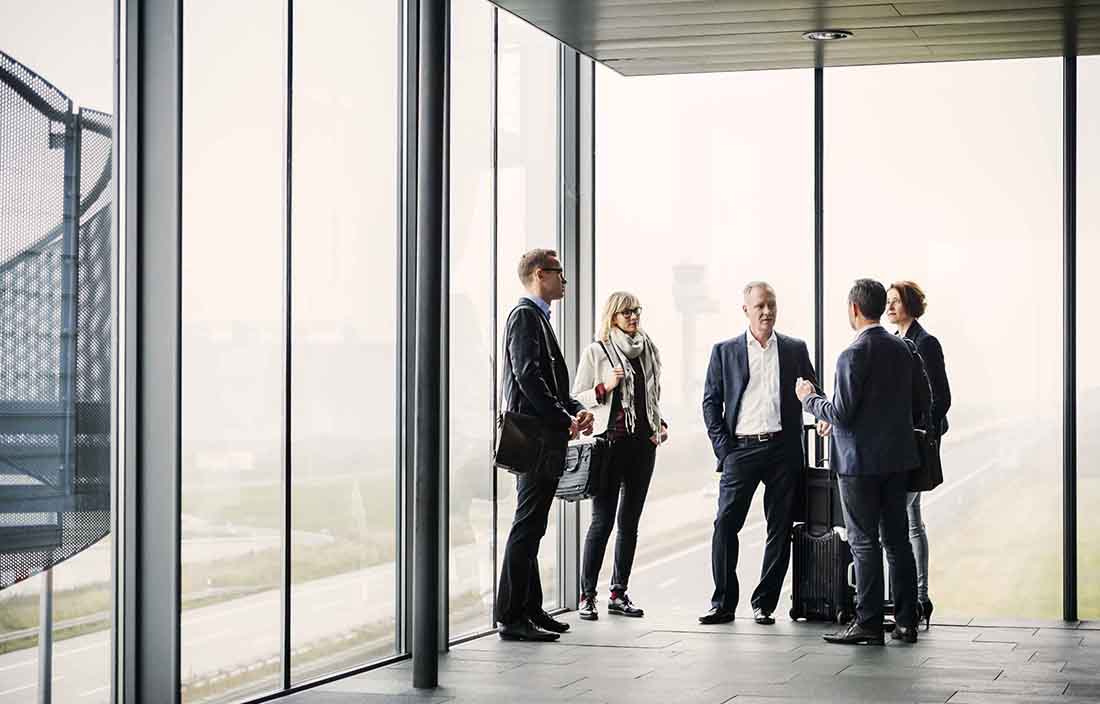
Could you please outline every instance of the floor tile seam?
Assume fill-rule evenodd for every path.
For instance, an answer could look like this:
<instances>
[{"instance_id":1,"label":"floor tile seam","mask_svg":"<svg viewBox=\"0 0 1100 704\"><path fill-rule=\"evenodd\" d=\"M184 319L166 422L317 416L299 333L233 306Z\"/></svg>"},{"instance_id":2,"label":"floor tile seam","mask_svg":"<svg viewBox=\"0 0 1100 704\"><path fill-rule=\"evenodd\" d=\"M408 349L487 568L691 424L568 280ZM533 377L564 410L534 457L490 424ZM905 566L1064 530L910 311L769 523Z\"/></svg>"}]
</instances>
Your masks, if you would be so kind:
<instances>
[{"instance_id":1,"label":"floor tile seam","mask_svg":"<svg viewBox=\"0 0 1100 704\"><path fill-rule=\"evenodd\" d=\"M588 679L587 676L582 676L574 680L561 685L555 685L555 688L561 690L580 682Z\"/></svg>"}]
</instances>

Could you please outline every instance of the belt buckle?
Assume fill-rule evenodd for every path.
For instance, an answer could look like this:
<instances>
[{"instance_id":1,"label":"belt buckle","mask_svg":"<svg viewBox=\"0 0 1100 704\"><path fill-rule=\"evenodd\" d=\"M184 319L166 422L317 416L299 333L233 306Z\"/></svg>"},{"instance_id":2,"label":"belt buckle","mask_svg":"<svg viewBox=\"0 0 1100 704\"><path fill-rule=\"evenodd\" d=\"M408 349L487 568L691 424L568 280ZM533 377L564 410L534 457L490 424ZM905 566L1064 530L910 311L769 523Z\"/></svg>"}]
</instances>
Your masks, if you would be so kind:
<instances>
[{"instance_id":1,"label":"belt buckle","mask_svg":"<svg viewBox=\"0 0 1100 704\"><path fill-rule=\"evenodd\" d=\"M756 437L757 442L762 443L769 442L771 438L769 433L758 433Z\"/></svg>"}]
</instances>

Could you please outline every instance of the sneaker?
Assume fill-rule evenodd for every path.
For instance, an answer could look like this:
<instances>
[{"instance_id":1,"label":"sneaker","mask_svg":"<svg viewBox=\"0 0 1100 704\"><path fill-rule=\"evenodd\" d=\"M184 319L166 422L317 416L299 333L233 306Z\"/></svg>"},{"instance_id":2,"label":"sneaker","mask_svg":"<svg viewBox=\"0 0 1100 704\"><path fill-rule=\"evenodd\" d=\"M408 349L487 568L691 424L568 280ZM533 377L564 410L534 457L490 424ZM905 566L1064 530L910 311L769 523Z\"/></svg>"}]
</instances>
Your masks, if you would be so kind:
<instances>
[{"instance_id":1,"label":"sneaker","mask_svg":"<svg viewBox=\"0 0 1100 704\"><path fill-rule=\"evenodd\" d=\"M596 603L596 598L594 594L592 595L582 595L579 610L579 617L584 620L598 620L598 609Z\"/></svg>"},{"instance_id":2,"label":"sneaker","mask_svg":"<svg viewBox=\"0 0 1100 704\"><path fill-rule=\"evenodd\" d=\"M608 613L611 614L632 617L641 617L645 614L641 608L635 607L625 592L613 592L608 604Z\"/></svg>"}]
</instances>

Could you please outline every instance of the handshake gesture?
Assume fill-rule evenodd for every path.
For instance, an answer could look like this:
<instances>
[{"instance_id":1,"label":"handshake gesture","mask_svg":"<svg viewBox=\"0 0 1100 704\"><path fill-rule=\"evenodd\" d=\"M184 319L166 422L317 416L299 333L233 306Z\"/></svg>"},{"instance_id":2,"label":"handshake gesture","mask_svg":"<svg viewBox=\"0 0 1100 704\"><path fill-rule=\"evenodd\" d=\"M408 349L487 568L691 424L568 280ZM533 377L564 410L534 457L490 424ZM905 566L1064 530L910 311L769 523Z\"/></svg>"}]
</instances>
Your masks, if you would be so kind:
<instances>
[{"instance_id":1,"label":"handshake gesture","mask_svg":"<svg viewBox=\"0 0 1100 704\"><path fill-rule=\"evenodd\" d=\"M591 412L587 411L581 411L573 418L569 429L570 435L570 439L574 439L581 435L592 435L594 418Z\"/></svg>"},{"instance_id":2,"label":"handshake gesture","mask_svg":"<svg viewBox=\"0 0 1100 704\"><path fill-rule=\"evenodd\" d=\"M800 377L796 380L795 393L800 403L807 397L816 393L816 389L811 382ZM827 421L821 420L816 421L816 431L820 437L828 437L831 433L831 426Z\"/></svg>"}]
</instances>

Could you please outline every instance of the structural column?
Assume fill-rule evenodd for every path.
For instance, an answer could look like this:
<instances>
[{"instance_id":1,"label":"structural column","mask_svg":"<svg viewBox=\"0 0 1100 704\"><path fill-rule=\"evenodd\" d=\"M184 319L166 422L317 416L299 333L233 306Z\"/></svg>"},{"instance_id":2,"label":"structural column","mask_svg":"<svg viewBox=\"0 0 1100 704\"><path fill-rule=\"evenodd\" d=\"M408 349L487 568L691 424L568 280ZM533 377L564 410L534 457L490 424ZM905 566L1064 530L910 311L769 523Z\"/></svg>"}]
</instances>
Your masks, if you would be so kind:
<instances>
[{"instance_id":1,"label":"structural column","mask_svg":"<svg viewBox=\"0 0 1100 704\"><path fill-rule=\"evenodd\" d=\"M1077 384L1076 361L1076 170L1077 102L1076 51L1072 33L1067 33L1067 42L1063 73L1063 111L1064 115L1063 138L1064 152L1063 199L1064 211L1063 234L1064 330L1063 371L1064 377L1063 444L1063 618L1067 621L1077 621L1077 408L1076 398Z\"/></svg>"},{"instance_id":2,"label":"structural column","mask_svg":"<svg viewBox=\"0 0 1100 704\"><path fill-rule=\"evenodd\" d=\"M120 618L123 702L179 702L180 660L180 525L181 250L182 40L182 0L126 0L121 6L120 39L124 80L119 118L124 148L121 193L125 199L119 211L124 235L126 278L124 292L124 461L121 485L123 499L121 588L123 594Z\"/></svg>"},{"instance_id":3,"label":"structural column","mask_svg":"<svg viewBox=\"0 0 1100 704\"><path fill-rule=\"evenodd\" d=\"M443 284L443 232L445 217L446 52L445 48L448 0L422 0L419 4L419 71L417 150L416 310L415 378L416 394L415 445L413 615L413 685L418 688L430 688L438 685L440 571L441 455L441 370L442 353L440 335L445 299Z\"/></svg>"},{"instance_id":4,"label":"structural column","mask_svg":"<svg viewBox=\"0 0 1100 704\"><path fill-rule=\"evenodd\" d=\"M815 339L814 365L819 381L827 378L824 369L824 257L824 197L823 190L824 168L824 106L823 67L819 64L814 70L814 305ZM824 444L823 439L815 435L815 465L820 466L824 457Z\"/></svg>"}]
</instances>

